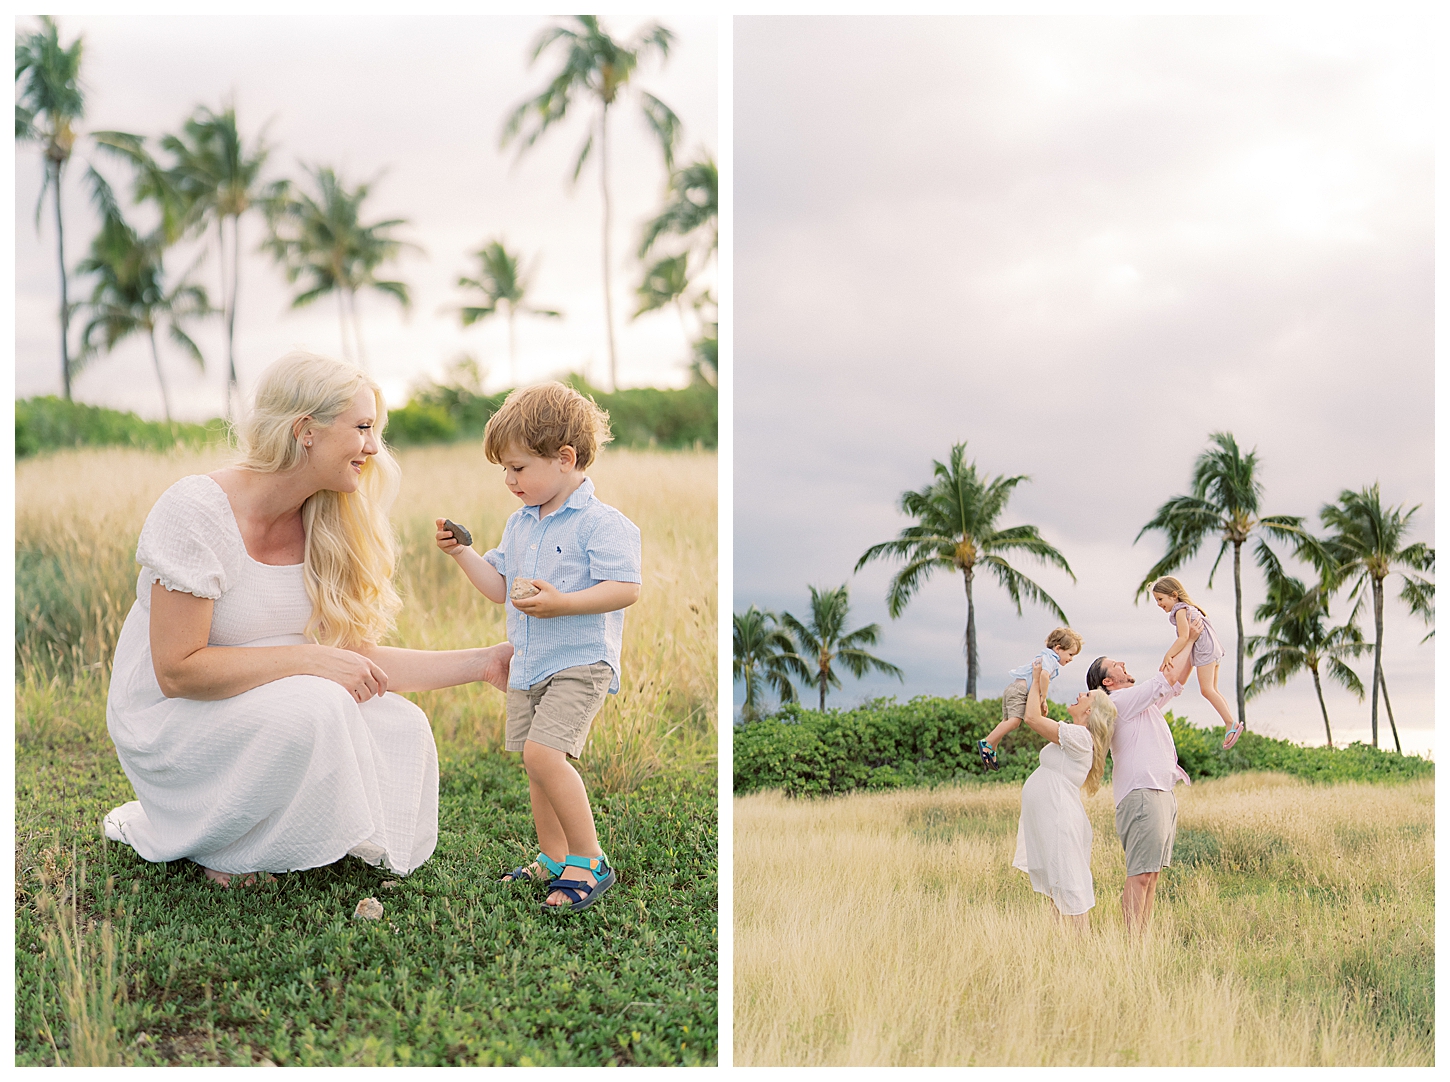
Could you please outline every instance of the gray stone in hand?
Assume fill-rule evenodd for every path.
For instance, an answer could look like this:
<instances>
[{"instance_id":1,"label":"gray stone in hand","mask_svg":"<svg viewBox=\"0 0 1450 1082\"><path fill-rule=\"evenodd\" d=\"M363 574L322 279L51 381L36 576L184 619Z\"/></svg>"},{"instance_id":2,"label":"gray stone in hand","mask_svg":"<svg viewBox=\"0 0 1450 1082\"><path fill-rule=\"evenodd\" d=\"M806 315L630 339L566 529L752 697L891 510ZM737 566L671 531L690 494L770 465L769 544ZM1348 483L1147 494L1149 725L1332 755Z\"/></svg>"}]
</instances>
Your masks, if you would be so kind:
<instances>
[{"instance_id":1,"label":"gray stone in hand","mask_svg":"<svg viewBox=\"0 0 1450 1082\"><path fill-rule=\"evenodd\" d=\"M471 546L473 540L470 532L464 527L450 520L445 518L443 528L452 533L454 539L464 546Z\"/></svg>"}]
</instances>

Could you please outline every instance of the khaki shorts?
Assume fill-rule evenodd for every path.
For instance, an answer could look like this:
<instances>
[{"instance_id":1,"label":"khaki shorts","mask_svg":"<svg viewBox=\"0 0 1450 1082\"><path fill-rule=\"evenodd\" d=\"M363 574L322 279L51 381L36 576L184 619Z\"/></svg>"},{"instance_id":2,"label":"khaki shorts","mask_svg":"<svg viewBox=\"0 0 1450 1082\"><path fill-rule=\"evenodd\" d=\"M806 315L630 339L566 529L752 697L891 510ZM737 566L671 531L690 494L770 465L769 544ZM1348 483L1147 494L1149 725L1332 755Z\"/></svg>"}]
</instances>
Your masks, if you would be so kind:
<instances>
[{"instance_id":1,"label":"khaki shorts","mask_svg":"<svg viewBox=\"0 0 1450 1082\"><path fill-rule=\"evenodd\" d=\"M567 668L555 673L525 690L508 688L505 750L521 752L527 740L558 750L575 759L580 758L592 721L602 706L613 678L613 670L606 661Z\"/></svg>"},{"instance_id":2,"label":"khaki shorts","mask_svg":"<svg viewBox=\"0 0 1450 1082\"><path fill-rule=\"evenodd\" d=\"M1002 695L1002 720L1005 721L1011 718L1024 719L1028 690L1028 686L1025 680L1017 679L1007 686Z\"/></svg>"},{"instance_id":3,"label":"khaki shorts","mask_svg":"<svg viewBox=\"0 0 1450 1082\"><path fill-rule=\"evenodd\" d=\"M1176 799L1171 792L1153 789L1134 789L1115 808L1115 825L1125 851L1127 876L1156 872L1170 864L1176 832Z\"/></svg>"}]
</instances>

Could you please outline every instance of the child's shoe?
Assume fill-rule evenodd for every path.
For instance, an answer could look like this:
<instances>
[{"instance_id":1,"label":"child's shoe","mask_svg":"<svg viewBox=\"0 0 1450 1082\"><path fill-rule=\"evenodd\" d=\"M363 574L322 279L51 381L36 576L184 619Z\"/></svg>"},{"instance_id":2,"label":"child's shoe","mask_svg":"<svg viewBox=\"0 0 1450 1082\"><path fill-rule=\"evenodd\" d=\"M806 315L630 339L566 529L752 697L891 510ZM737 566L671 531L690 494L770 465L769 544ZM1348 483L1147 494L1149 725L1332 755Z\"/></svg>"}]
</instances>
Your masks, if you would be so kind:
<instances>
[{"instance_id":1,"label":"child's shoe","mask_svg":"<svg viewBox=\"0 0 1450 1082\"><path fill-rule=\"evenodd\" d=\"M1000 769L995 749L986 740L979 740L976 745L985 769L996 771Z\"/></svg>"},{"instance_id":2,"label":"child's shoe","mask_svg":"<svg viewBox=\"0 0 1450 1082\"><path fill-rule=\"evenodd\" d=\"M554 861L541 851L530 865L517 867L500 879L500 883L509 883L521 881L532 881L536 879L542 879L543 875L535 875L533 869L537 867L556 877L562 873L564 865Z\"/></svg>"},{"instance_id":3,"label":"child's shoe","mask_svg":"<svg viewBox=\"0 0 1450 1082\"><path fill-rule=\"evenodd\" d=\"M580 911L594 904L616 881L617 877L614 870L610 867L603 853L596 857L566 856L564 866L588 869L597 879L592 885L583 880L557 878L549 884L550 893L558 891L570 897L570 901L561 905L540 904L543 911Z\"/></svg>"}]
</instances>

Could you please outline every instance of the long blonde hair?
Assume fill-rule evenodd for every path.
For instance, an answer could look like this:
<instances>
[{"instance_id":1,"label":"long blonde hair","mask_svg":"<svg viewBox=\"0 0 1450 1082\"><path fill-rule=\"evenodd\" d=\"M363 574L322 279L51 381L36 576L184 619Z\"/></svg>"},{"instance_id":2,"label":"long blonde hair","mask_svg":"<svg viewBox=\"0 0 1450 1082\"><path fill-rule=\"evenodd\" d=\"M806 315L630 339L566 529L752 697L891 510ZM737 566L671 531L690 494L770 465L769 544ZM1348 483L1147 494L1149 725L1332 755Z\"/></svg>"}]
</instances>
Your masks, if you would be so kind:
<instances>
[{"instance_id":1,"label":"long blonde hair","mask_svg":"<svg viewBox=\"0 0 1450 1082\"><path fill-rule=\"evenodd\" d=\"M317 425L329 426L350 406L361 388L370 389L376 403L375 431L379 452L365 460L358 489L352 494L323 489L307 499L301 509L305 534L304 581L313 609L305 633L319 644L342 647L378 641L388 632L402 603L391 581L397 555L397 544L388 512L399 491L401 470L381 438L388 417L381 388L359 369L327 357L294 351L270 365L260 380L252 409L235 429L242 456L239 468L259 473L287 473L304 463L306 451L296 433L299 421L310 417Z\"/></svg>"},{"instance_id":2,"label":"long blonde hair","mask_svg":"<svg viewBox=\"0 0 1450 1082\"><path fill-rule=\"evenodd\" d=\"M1100 688L1089 692L1090 708L1082 723L1090 733L1093 743L1093 754L1091 767L1081 787L1090 797L1098 791L1105 771L1106 758L1113 735L1118 714L1107 693Z\"/></svg>"},{"instance_id":3,"label":"long blonde hair","mask_svg":"<svg viewBox=\"0 0 1450 1082\"><path fill-rule=\"evenodd\" d=\"M1151 592L1195 607L1206 619L1206 613L1201 606L1189 596L1179 580L1170 576L1163 576L1156 580L1151 587Z\"/></svg>"}]
</instances>

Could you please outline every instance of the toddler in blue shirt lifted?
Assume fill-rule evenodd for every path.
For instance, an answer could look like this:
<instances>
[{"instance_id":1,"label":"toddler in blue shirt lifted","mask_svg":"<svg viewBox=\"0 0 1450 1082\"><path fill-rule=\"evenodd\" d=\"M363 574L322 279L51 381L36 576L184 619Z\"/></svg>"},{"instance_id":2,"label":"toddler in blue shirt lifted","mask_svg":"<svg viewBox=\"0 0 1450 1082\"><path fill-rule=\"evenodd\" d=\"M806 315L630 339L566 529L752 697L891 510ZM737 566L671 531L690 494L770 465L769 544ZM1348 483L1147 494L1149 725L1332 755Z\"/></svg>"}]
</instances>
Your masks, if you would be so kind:
<instances>
[{"instance_id":1,"label":"toddler in blue shirt lifted","mask_svg":"<svg viewBox=\"0 0 1450 1082\"><path fill-rule=\"evenodd\" d=\"M436 541L487 599L505 605L508 637L514 647L507 690L506 750L522 752L540 851L534 862L504 875L504 883L553 877L543 907L547 911L577 911L591 906L617 881L599 845L592 810L582 778L568 760L581 757L592 721L608 694L618 692L623 610L638 599L641 580L640 531L624 514L597 499L586 472L600 446L610 439L607 415L592 400L556 381L514 391L485 427L484 453L503 468L505 486L525 504L507 519L499 545L482 556L466 546L444 519L437 519Z\"/></svg>"},{"instance_id":2,"label":"toddler in blue shirt lifted","mask_svg":"<svg viewBox=\"0 0 1450 1082\"><path fill-rule=\"evenodd\" d=\"M1015 679L1004 690L1002 698L1002 719L984 740L979 740L977 745L984 767L991 770L999 769L997 751L1006 735L1021 724L1024 716L1029 684L1033 677L1033 664L1040 659L1043 671L1053 680L1059 674L1061 666L1067 665L1081 651L1083 639L1069 627L1056 628L1046 639L1045 648L1026 664L1010 670L1009 675Z\"/></svg>"}]
</instances>

